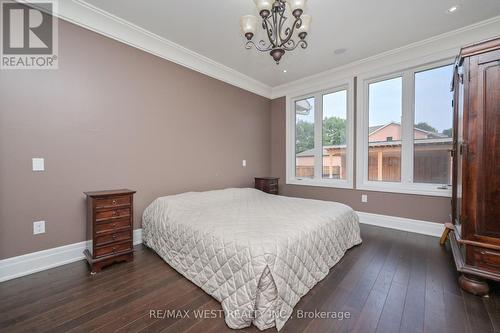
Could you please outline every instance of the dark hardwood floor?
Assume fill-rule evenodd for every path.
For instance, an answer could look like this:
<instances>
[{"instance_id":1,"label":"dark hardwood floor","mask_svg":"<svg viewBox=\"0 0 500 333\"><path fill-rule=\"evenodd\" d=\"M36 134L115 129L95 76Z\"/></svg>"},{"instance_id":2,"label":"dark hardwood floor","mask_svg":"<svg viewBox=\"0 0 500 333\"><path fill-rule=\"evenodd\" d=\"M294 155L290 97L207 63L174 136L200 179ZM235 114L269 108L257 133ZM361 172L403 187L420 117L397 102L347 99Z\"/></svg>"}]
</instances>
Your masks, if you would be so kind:
<instances>
[{"instance_id":1,"label":"dark hardwood floor","mask_svg":"<svg viewBox=\"0 0 500 333\"><path fill-rule=\"evenodd\" d=\"M492 294L484 299L461 292L457 285L457 278L449 248L440 247L436 238L394 230L362 225L363 244L350 250L328 276L303 297L295 309L295 316L287 322L282 332L472 332L500 332L500 287L494 284ZM222 318L200 319L195 317L193 310L221 310L218 303L163 262L155 253L143 246L136 246L135 261L111 266L95 276L90 276L85 262L81 261L6 282L0 284L0 332L114 332L230 332ZM348 312L350 319L297 319L297 310ZM151 310L189 310L190 318L151 318ZM238 332L259 332L254 326Z\"/></svg>"}]
</instances>

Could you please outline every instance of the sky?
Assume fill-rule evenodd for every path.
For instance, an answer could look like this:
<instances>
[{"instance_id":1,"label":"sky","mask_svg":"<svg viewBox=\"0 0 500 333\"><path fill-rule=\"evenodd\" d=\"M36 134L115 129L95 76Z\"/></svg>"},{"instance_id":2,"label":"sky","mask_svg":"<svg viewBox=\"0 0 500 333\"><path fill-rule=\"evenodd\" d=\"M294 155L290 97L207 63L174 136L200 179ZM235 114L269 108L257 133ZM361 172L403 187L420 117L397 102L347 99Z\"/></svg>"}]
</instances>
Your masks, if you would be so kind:
<instances>
[{"instance_id":1,"label":"sky","mask_svg":"<svg viewBox=\"0 0 500 333\"><path fill-rule=\"evenodd\" d=\"M453 110L451 105L452 95L450 88L453 66L449 65L431 70L415 73L415 124L424 121L441 132L452 127ZM382 125L391 122L391 121L401 123L402 97L402 77L369 84L369 103L370 107L369 116L369 126ZM323 117L337 116L346 119L347 99L347 92L344 90L334 93L328 94L323 96ZM310 122L314 122L314 98L309 98L308 101L313 107L308 115L297 115L297 120L304 120Z\"/></svg>"},{"instance_id":2,"label":"sky","mask_svg":"<svg viewBox=\"0 0 500 333\"><path fill-rule=\"evenodd\" d=\"M324 95L323 96L323 117L331 117L333 116L341 118L346 119L347 101L347 91L345 90L340 91ZM314 122L314 98L307 98L308 101L312 107L310 111L309 115L297 115L296 120L301 120L309 122Z\"/></svg>"},{"instance_id":3,"label":"sky","mask_svg":"<svg viewBox=\"0 0 500 333\"><path fill-rule=\"evenodd\" d=\"M446 129L452 128L453 116L453 112L452 103L453 95L450 89L453 72L453 66L449 65L432 70L416 73L415 78L415 123L426 122L441 132Z\"/></svg>"},{"instance_id":4,"label":"sky","mask_svg":"<svg viewBox=\"0 0 500 333\"><path fill-rule=\"evenodd\" d=\"M347 91L343 90L337 92L326 95L323 96L323 117L330 117L334 116L339 118L346 119L347 117L346 113L347 111Z\"/></svg>"},{"instance_id":5,"label":"sky","mask_svg":"<svg viewBox=\"0 0 500 333\"><path fill-rule=\"evenodd\" d=\"M415 73L415 124L425 122L437 129L441 132L452 127L453 110L451 105L452 97L450 90L450 84L452 76L452 65L422 72ZM369 103L370 107L369 118L369 126L382 125L392 121L400 123L401 119L402 78L396 78L371 84L369 85Z\"/></svg>"}]
</instances>

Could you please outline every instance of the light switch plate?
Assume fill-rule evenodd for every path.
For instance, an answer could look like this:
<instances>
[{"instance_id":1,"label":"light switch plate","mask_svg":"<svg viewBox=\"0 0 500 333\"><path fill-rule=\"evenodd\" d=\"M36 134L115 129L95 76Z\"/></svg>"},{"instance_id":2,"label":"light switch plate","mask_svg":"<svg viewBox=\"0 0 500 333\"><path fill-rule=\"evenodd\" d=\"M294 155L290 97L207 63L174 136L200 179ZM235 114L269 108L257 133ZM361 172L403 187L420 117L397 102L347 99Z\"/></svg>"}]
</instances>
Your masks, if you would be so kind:
<instances>
[{"instance_id":1,"label":"light switch plate","mask_svg":"<svg viewBox=\"0 0 500 333\"><path fill-rule=\"evenodd\" d=\"M242 160L242 166L245 167L246 167L247 163L247 161L246 160Z\"/></svg>"},{"instance_id":2,"label":"light switch plate","mask_svg":"<svg viewBox=\"0 0 500 333\"><path fill-rule=\"evenodd\" d=\"M32 158L32 167L33 171L44 171L44 158Z\"/></svg>"},{"instance_id":3,"label":"light switch plate","mask_svg":"<svg viewBox=\"0 0 500 333\"><path fill-rule=\"evenodd\" d=\"M33 234L38 234L45 233L45 221L37 221L33 222Z\"/></svg>"},{"instance_id":4,"label":"light switch plate","mask_svg":"<svg viewBox=\"0 0 500 333\"><path fill-rule=\"evenodd\" d=\"M368 199L367 200L367 196L366 194L362 194L361 198L361 202L363 203L367 203Z\"/></svg>"}]
</instances>

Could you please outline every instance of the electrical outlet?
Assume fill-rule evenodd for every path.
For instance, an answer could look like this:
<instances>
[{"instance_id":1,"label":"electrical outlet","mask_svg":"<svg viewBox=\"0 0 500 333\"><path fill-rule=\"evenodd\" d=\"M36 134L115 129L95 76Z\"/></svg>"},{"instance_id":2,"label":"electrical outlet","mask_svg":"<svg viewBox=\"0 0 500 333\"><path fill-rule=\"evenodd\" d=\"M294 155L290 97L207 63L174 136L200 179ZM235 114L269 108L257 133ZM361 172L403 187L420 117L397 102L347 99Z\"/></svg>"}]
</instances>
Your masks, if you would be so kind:
<instances>
[{"instance_id":1,"label":"electrical outlet","mask_svg":"<svg viewBox=\"0 0 500 333\"><path fill-rule=\"evenodd\" d=\"M33 222L33 234L38 234L45 233L45 221L37 221Z\"/></svg>"},{"instance_id":2,"label":"electrical outlet","mask_svg":"<svg viewBox=\"0 0 500 333\"><path fill-rule=\"evenodd\" d=\"M247 166L247 161L246 160L242 160L242 166L245 167Z\"/></svg>"},{"instance_id":3,"label":"electrical outlet","mask_svg":"<svg viewBox=\"0 0 500 333\"><path fill-rule=\"evenodd\" d=\"M361 198L361 202L363 203L367 203L368 201L367 196L366 194L362 194Z\"/></svg>"},{"instance_id":4,"label":"electrical outlet","mask_svg":"<svg viewBox=\"0 0 500 333\"><path fill-rule=\"evenodd\" d=\"M44 171L44 158L32 158L32 170L35 171Z\"/></svg>"}]
</instances>

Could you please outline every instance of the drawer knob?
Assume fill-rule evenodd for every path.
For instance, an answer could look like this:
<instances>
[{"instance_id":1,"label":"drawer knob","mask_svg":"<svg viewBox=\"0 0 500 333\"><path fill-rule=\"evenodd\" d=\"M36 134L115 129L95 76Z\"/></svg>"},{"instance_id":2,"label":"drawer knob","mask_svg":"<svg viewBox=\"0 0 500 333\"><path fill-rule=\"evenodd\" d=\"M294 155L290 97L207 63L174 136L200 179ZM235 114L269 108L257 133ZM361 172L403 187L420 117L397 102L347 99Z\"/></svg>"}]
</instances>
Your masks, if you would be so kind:
<instances>
[{"instance_id":1,"label":"drawer knob","mask_svg":"<svg viewBox=\"0 0 500 333\"><path fill-rule=\"evenodd\" d=\"M113 252L116 252L116 247L113 247Z\"/></svg>"},{"instance_id":2,"label":"drawer knob","mask_svg":"<svg viewBox=\"0 0 500 333\"><path fill-rule=\"evenodd\" d=\"M113 234L112 237L114 239L116 239L117 235L115 234Z\"/></svg>"},{"instance_id":3,"label":"drawer knob","mask_svg":"<svg viewBox=\"0 0 500 333\"><path fill-rule=\"evenodd\" d=\"M112 204L115 205L116 205L117 201L116 200L112 200Z\"/></svg>"},{"instance_id":4,"label":"drawer knob","mask_svg":"<svg viewBox=\"0 0 500 333\"><path fill-rule=\"evenodd\" d=\"M116 227L116 223L114 223L113 222L112 227Z\"/></svg>"},{"instance_id":5,"label":"drawer knob","mask_svg":"<svg viewBox=\"0 0 500 333\"><path fill-rule=\"evenodd\" d=\"M112 215L115 216L117 215L117 212L116 211L112 211Z\"/></svg>"}]
</instances>

